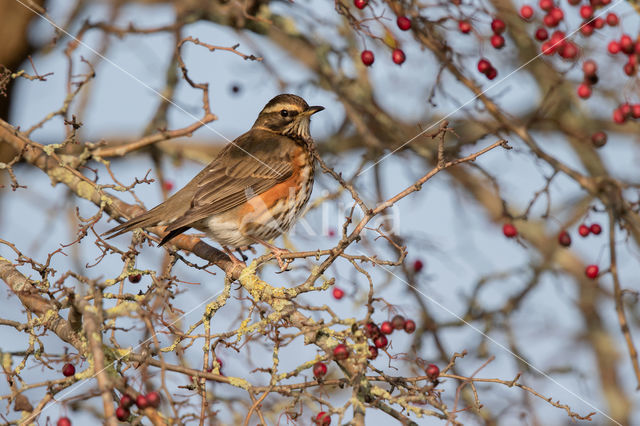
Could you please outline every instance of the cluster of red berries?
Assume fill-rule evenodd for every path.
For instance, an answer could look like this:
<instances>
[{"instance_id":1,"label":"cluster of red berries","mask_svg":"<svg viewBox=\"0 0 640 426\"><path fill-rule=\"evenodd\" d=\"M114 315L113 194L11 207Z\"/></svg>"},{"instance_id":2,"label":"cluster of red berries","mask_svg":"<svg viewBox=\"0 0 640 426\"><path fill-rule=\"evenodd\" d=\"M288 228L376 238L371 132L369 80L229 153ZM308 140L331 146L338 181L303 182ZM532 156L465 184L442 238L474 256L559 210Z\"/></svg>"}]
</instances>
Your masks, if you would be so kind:
<instances>
[{"instance_id":1,"label":"cluster of red berries","mask_svg":"<svg viewBox=\"0 0 640 426\"><path fill-rule=\"evenodd\" d=\"M494 18L491 23L491 28L494 34L490 37L490 42L493 47L497 49L501 49L505 44L505 40L502 34L506 30L506 25L504 21L498 18Z\"/></svg>"},{"instance_id":2,"label":"cluster of red berries","mask_svg":"<svg viewBox=\"0 0 640 426\"><path fill-rule=\"evenodd\" d=\"M578 96L584 99L589 98L592 92L591 86L597 84L598 80L597 72L598 68L596 62L590 59L584 62L582 67L584 78L582 83L578 86L577 92Z\"/></svg>"},{"instance_id":3,"label":"cluster of red berries","mask_svg":"<svg viewBox=\"0 0 640 426\"><path fill-rule=\"evenodd\" d=\"M577 45L571 41L566 39L566 34L562 31L558 30L553 32L549 40L544 42L541 47L542 54L549 56L557 53L562 59L571 60L575 60L578 56L579 50ZM540 30L544 30L545 40L548 36L546 30L542 29ZM538 38L538 31L536 34L536 38ZM543 35L541 31L541 35Z\"/></svg>"},{"instance_id":4,"label":"cluster of red berries","mask_svg":"<svg viewBox=\"0 0 640 426\"><path fill-rule=\"evenodd\" d=\"M636 104L630 105L629 103L625 103L616 108L613 112L613 121L618 124L622 124L626 122L630 118L636 119L640 118L640 104Z\"/></svg>"},{"instance_id":5,"label":"cluster of red berries","mask_svg":"<svg viewBox=\"0 0 640 426\"><path fill-rule=\"evenodd\" d=\"M373 345L369 345L369 359L375 359L378 355L378 349L382 349L386 348L388 344L388 340L386 336L391 334L396 330L403 330L407 333L411 334L415 331L416 325L414 321L410 319L406 319L400 315L395 315L391 321L385 321L379 326L372 322L366 323L364 333L368 338L372 339Z\"/></svg>"},{"instance_id":6,"label":"cluster of red berries","mask_svg":"<svg viewBox=\"0 0 640 426\"><path fill-rule=\"evenodd\" d=\"M116 410L116 417L121 421L127 420L130 416L130 408L135 404L138 408L142 410L148 407L158 408L161 400L159 392L153 391L145 395L139 394L135 399L128 394L124 394L120 399L119 404Z\"/></svg>"},{"instance_id":7,"label":"cluster of red berries","mask_svg":"<svg viewBox=\"0 0 640 426\"><path fill-rule=\"evenodd\" d=\"M638 70L638 62L640 54L640 40L634 41L628 34L623 34L619 41L613 40L608 44L608 51L612 54L617 54L621 52L629 56L627 62L623 67L624 73L630 77L636 75Z\"/></svg>"},{"instance_id":8,"label":"cluster of red berries","mask_svg":"<svg viewBox=\"0 0 640 426\"><path fill-rule=\"evenodd\" d=\"M588 226L585 224L581 224L578 228L578 232L582 237L586 237L590 234L598 235L602 232L602 228L599 224L595 223Z\"/></svg>"},{"instance_id":9,"label":"cluster of red berries","mask_svg":"<svg viewBox=\"0 0 640 426\"><path fill-rule=\"evenodd\" d=\"M398 16L396 22L399 29L403 31L407 31L411 29L412 25L411 19L405 16ZM392 51L392 60L395 64L400 65L405 62L406 58L404 51L399 48L394 48ZM372 51L368 50L363 50L361 53L361 61L366 66L370 66L374 63L375 57ZM354 6L359 9L363 9L369 4L368 0L354 0Z\"/></svg>"},{"instance_id":10,"label":"cluster of red berries","mask_svg":"<svg viewBox=\"0 0 640 426\"><path fill-rule=\"evenodd\" d=\"M478 71L486 75L486 76L489 80L493 80L497 75L497 70L493 66L488 59L484 58L481 58L478 63L477 66Z\"/></svg>"}]
</instances>

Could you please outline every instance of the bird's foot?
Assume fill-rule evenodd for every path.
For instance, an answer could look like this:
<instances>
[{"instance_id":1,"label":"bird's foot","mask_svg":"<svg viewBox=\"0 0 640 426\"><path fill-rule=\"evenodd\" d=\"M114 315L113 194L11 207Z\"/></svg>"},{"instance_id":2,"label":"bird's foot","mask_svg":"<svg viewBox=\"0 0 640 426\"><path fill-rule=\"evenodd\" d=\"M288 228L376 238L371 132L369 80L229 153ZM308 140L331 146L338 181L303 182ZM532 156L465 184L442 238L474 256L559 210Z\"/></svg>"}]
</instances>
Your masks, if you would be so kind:
<instances>
[{"instance_id":1,"label":"bird's foot","mask_svg":"<svg viewBox=\"0 0 640 426\"><path fill-rule=\"evenodd\" d=\"M240 252L241 255L243 259L242 261L234 256L234 255L231 250L225 246L222 246L223 250L228 256L233 264L242 266L244 268L246 268L246 263L245 265L244 260L247 260L247 257L242 254L242 252Z\"/></svg>"},{"instance_id":2,"label":"bird's foot","mask_svg":"<svg viewBox=\"0 0 640 426\"><path fill-rule=\"evenodd\" d=\"M271 244L261 240L255 240L270 250L276 259L280 268L280 273L290 270L289 266L293 261L293 259L285 259L287 260L281 259L283 255L292 253L288 250L279 248Z\"/></svg>"}]
</instances>

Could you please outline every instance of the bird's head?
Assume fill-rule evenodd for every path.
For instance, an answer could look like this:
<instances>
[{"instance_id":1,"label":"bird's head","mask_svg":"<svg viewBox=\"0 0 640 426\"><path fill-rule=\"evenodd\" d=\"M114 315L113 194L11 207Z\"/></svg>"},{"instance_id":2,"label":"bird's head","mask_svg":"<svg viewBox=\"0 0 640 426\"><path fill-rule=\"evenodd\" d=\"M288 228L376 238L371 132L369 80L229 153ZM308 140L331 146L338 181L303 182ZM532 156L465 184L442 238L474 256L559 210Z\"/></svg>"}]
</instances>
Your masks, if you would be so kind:
<instances>
[{"instance_id":1,"label":"bird's head","mask_svg":"<svg viewBox=\"0 0 640 426\"><path fill-rule=\"evenodd\" d=\"M265 128L280 134L299 138L306 140L310 139L310 135L309 128L311 115L324 109L322 106L309 106L306 101L297 95L289 94L280 94L269 101L262 110L259 115L253 126L254 128L258 127Z\"/></svg>"}]
</instances>

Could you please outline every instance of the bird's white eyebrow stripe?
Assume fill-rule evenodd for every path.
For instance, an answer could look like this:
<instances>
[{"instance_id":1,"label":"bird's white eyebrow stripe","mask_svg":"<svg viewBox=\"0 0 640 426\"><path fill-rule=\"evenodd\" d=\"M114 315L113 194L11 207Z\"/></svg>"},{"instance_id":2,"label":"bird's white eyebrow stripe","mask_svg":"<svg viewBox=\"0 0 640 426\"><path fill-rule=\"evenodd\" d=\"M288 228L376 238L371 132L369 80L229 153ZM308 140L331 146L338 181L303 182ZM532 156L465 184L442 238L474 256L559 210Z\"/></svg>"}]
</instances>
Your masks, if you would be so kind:
<instances>
[{"instance_id":1,"label":"bird's white eyebrow stripe","mask_svg":"<svg viewBox=\"0 0 640 426\"><path fill-rule=\"evenodd\" d=\"M287 103L280 103L273 105L264 109L263 109L262 113L269 113L278 112L283 109L291 110L293 109L297 111L295 112L301 112L302 108L298 105Z\"/></svg>"}]
</instances>

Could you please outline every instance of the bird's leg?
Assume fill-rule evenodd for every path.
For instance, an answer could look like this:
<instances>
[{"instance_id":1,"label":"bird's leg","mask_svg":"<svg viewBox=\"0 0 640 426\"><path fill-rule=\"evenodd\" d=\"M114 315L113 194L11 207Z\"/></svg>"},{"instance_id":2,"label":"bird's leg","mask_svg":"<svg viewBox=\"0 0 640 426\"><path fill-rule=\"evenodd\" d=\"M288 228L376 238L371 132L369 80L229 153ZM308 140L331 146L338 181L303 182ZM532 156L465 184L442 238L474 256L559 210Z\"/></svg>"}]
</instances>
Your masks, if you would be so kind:
<instances>
[{"instance_id":1,"label":"bird's leg","mask_svg":"<svg viewBox=\"0 0 640 426\"><path fill-rule=\"evenodd\" d=\"M243 268L247 266L246 265L245 263L234 256L231 250L228 250L230 249L223 245L222 244L222 248L226 255L227 254L234 265L241 265ZM243 260L244 260L248 259L240 252L243 258Z\"/></svg>"},{"instance_id":2,"label":"bird's leg","mask_svg":"<svg viewBox=\"0 0 640 426\"><path fill-rule=\"evenodd\" d=\"M260 243L271 251L275 257L280 267L280 272L284 272L289 270L289 266L294 259L283 260L281 256L284 254L292 253L288 250L279 248L265 241L255 238L254 238L256 242Z\"/></svg>"},{"instance_id":3,"label":"bird's leg","mask_svg":"<svg viewBox=\"0 0 640 426\"><path fill-rule=\"evenodd\" d=\"M236 251L240 256L245 263L248 259L248 258L243 252L241 248L237 248Z\"/></svg>"}]
</instances>

